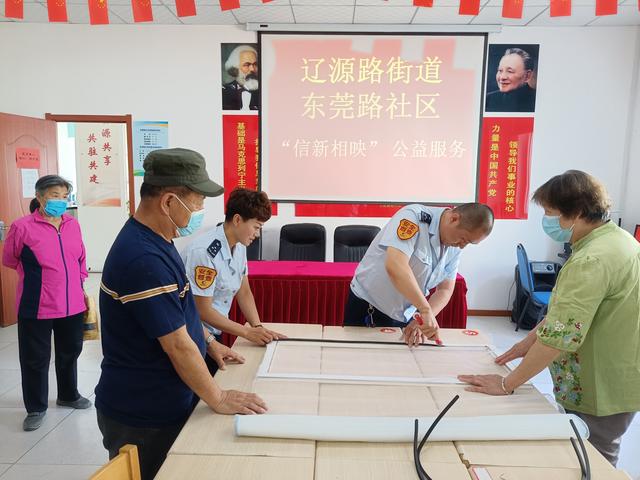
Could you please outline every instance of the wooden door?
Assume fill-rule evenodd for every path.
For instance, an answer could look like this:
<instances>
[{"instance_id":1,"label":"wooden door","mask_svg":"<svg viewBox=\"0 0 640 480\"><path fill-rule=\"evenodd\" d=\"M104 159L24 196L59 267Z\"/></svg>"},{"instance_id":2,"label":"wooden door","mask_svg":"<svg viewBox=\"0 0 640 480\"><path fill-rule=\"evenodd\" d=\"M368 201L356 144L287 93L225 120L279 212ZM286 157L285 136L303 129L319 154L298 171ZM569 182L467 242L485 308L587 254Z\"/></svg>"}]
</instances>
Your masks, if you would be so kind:
<instances>
[{"instance_id":1,"label":"wooden door","mask_svg":"<svg viewBox=\"0 0 640 480\"><path fill-rule=\"evenodd\" d=\"M33 184L36 179L46 174L56 174L58 170L56 125L54 121L8 114L0 112L0 222L4 222L4 230L0 234L0 239L4 237L13 221L29 213L29 204L33 197ZM15 306L15 299L18 276L15 271L0 265L0 326L6 326L16 323L17 317ZM29 149L31 165L26 157L25 149ZM0 241L0 258L2 255L4 242ZM39 158L37 165L34 158Z\"/></svg>"}]
</instances>

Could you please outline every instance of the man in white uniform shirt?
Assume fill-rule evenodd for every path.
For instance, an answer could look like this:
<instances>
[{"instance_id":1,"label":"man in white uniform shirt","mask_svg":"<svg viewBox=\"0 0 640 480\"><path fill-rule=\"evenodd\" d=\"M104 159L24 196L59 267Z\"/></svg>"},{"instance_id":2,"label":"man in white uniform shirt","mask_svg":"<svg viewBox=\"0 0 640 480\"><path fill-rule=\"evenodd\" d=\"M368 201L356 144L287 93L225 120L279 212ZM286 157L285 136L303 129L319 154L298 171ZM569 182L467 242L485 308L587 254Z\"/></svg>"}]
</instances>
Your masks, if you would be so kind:
<instances>
[{"instance_id":1,"label":"man in white uniform shirt","mask_svg":"<svg viewBox=\"0 0 640 480\"><path fill-rule=\"evenodd\" d=\"M284 336L262 326L251 289L247 277L248 269L247 265L246 248L253 240L260 236L261 228L271 215L271 203L264 192L238 188L231 193L226 205L225 222L219 225L210 233L195 240L181 253L190 282L197 309L204 326L210 332L208 343L215 337L219 338L221 331L244 338L259 345L265 345L273 340ZM228 318L229 312L235 296L248 325L241 325ZM207 360L207 365L213 375L217 369L217 363Z\"/></svg>"},{"instance_id":2,"label":"man in white uniform shirt","mask_svg":"<svg viewBox=\"0 0 640 480\"><path fill-rule=\"evenodd\" d=\"M403 340L411 346L420 343L426 338L439 341L438 324L435 317L449 302L454 288L461 251L468 243L477 244L488 236L493 228L494 214L488 206L477 203L466 203L451 209L412 204L400 209L374 239L356 270L345 309L344 326L403 327ZM436 288L435 293L427 300L431 288Z\"/></svg>"}]
</instances>

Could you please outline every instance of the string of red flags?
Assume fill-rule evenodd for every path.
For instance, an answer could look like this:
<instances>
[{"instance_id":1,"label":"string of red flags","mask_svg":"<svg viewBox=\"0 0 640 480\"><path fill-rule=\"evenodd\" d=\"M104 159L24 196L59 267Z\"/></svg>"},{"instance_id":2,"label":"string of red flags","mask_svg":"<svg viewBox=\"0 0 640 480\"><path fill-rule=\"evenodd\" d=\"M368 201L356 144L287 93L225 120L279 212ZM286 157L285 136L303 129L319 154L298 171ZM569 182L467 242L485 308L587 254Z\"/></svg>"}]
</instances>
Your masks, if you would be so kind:
<instances>
[{"instance_id":1,"label":"string of red flags","mask_svg":"<svg viewBox=\"0 0 640 480\"><path fill-rule=\"evenodd\" d=\"M109 24L108 0L88 0L90 24L95 25ZM153 12L151 0L131 0L133 19L135 23L153 21ZM46 0L49 22L68 22L67 0ZM523 18L524 0L503 0L502 11L502 18L519 19ZM549 17L566 17L572 15L572 0L549 0L550 4ZM4 17L20 20L24 20L24 0L5 0ZM596 0L595 11L596 16L616 15L618 11L618 0ZM197 15L195 0L175 0L176 11L177 17L188 17ZM459 9L459 15L475 16L480 13L480 0L460 0ZM222 11L234 10L241 7L240 0L218 0ZM434 8L434 0L413 0L413 5L417 7ZM274 0L261 0L264 5ZM640 12L640 0L638 0L638 9ZM380 11L384 16L384 10Z\"/></svg>"}]
</instances>

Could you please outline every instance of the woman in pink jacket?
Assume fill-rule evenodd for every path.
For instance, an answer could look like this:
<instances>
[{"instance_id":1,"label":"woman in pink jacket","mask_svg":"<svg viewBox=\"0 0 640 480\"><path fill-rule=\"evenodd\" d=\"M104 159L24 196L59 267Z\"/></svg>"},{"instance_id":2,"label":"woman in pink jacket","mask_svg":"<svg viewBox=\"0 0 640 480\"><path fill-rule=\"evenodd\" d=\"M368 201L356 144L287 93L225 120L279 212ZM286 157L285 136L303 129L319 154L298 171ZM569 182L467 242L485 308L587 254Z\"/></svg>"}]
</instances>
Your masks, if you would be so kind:
<instances>
[{"instance_id":1,"label":"woman in pink jacket","mask_svg":"<svg viewBox=\"0 0 640 480\"><path fill-rule=\"evenodd\" d=\"M71 184L57 175L46 175L36 182L36 197L31 204L31 214L17 220L12 224L4 245L2 264L17 271L19 279L17 298L19 355L21 369L23 397L28 415L22 424L25 431L35 430L41 426L48 406L48 374L51 352L51 333L54 332L56 377L58 390L57 406L85 409L91 406L91 402L80 395L77 389L77 359L82 351L83 339L83 314L86 309L83 282L88 275L85 264L85 252L79 224L74 218L65 214Z\"/></svg>"}]
</instances>

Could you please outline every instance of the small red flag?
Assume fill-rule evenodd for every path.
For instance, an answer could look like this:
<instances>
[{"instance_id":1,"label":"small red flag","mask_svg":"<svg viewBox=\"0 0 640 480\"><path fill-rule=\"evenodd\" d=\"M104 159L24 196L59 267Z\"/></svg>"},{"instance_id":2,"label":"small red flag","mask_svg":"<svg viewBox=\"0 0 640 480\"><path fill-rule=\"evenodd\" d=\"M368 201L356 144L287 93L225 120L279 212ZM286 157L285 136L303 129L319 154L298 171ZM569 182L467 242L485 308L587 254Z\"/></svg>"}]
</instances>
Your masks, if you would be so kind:
<instances>
[{"instance_id":1,"label":"small red flag","mask_svg":"<svg viewBox=\"0 0 640 480\"><path fill-rule=\"evenodd\" d=\"M413 5L419 7L433 7L433 0L413 0Z\"/></svg>"},{"instance_id":2,"label":"small red flag","mask_svg":"<svg viewBox=\"0 0 640 480\"><path fill-rule=\"evenodd\" d=\"M195 16L196 14L196 9L195 0L175 0L176 9L178 17Z\"/></svg>"},{"instance_id":3,"label":"small red flag","mask_svg":"<svg viewBox=\"0 0 640 480\"><path fill-rule=\"evenodd\" d=\"M5 17L19 19L23 19L23 0L5 0Z\"/></svg>"},{"instance_id":4,"label":"small red flag","mask_svg":"<svg viewBox=\"0 0 640 480\"><path fill-rule=\"evenodd\" d=\"M479 14L480 8L480 0L460 0L459 15L471 15L475 16Z\"/></svg>"},{"instance_id":5,"label":"small red flag","mask_svg":"<svg viewBox=\"0 0 640 480\"><path fill-rule=\"evenodd\" d=\"M90 24L94 25L105 24L109 24L107 0L88 0L89 11L90 17Z\"/></svg>"},{"instance_id":6,"label":"small red flag","mask_svg":"<svg viewBox=\"0 0 640 480\"><path fill-rule=\"evenodd\" d=\"M222 11L235 9L240 7L240 1L238 0L220 0L220 6Z\"/></svg>"},{"instance_id":7,"label":"small red flag","mask_svg":"<svg viewBox=\"0 0 640 480\"><path fill-rule=\"evenodd\" d=\"M153 16L152 11L151 0L131 0L134 22L144 22L153 21Z\"/></svg>"},{"instance_id":8,"label":"small red flag","mask_svg":"<svg viewBox=\"0 0 640 480\"><path fill-rule=\"evenodd\" d=\"M508 18L521 19L523 12L523 0L504 0L503 4L502 15L503 18Z\"/></svg>"},{"instance_id":9,"label":"small red flag","mask_svg":"<svg viewBox=\"0 0 640 480\"><path fill-rule=\"evenodd\" d=\"M570 16L572 8L571 0L550 0L550 16L553 17Z\"/></svg>"},{"instance_id":10,"label":"small red flag","mask_svg":"<svg viewBox=\"0 0 640 480\"><path fill-rule=\"evenodd\" d=\"M47 0L48 17L50 22L66 22L68 21L66 4L66 0Z\"/></svg>"},{"instance_id":11,"label":"small red flag","mask_svg":"<svg viewBox=\"0 0 640 480\"><path fill-rule=\"evenodd\" d=\"M596 16L613 15L617 14L617 0L596 0Z\"/></svg>"}]
</instances>

